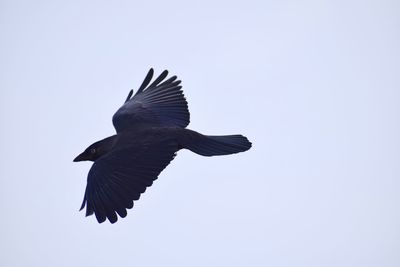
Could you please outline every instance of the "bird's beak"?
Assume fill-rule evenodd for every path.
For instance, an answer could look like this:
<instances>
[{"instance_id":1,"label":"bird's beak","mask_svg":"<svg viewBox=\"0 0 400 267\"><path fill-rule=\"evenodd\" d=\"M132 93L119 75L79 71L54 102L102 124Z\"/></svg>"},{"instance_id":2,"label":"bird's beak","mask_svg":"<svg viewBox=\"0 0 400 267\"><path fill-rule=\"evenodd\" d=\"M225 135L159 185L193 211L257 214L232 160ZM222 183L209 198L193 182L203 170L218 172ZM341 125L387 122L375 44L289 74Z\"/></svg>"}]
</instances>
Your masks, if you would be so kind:
<instances>
[{"instance_id":1,"label":"bird's beak","mask_svg":"<svg viewBox=\"0 0 400 267\"><path fill-rule=\"evenodd\" d=\"M74 162L78 162L88 160L85 155L85 153L82 153L78 155L73 161Z\"/></svg>"}]
</instances>

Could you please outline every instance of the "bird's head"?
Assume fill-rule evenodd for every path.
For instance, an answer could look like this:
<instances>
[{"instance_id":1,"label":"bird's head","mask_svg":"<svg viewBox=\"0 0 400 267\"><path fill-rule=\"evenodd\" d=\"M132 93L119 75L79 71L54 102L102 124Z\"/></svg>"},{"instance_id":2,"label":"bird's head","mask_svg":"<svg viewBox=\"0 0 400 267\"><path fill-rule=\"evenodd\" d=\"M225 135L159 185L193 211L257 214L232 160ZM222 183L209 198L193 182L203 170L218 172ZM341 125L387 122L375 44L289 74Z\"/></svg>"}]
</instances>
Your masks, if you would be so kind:
<instances>
[{"instance_id":1,"label":"bird's head","mask_svg":"<svg viewBox=\"0 0 400 267\"><path fill-rule=\"evenodd\" d=\"M86 161L93 161L93 162L111 150L116 140L115 136L111 136L100 141L94 143L87 148L73 160L73 162Z\"/></svg>"},{"instance_id":2,"label":"bird's head","mask_svg":"<svg viewBox=\"0 0 400 267\"><path fill-rule=\"evenodd\" d=\"M100 147L95 144L97 143L93 144L86 149L73 160L74 162L85 161L95 161L98 157L99 159L99 153Z\"/></svg>"}]
</instances>

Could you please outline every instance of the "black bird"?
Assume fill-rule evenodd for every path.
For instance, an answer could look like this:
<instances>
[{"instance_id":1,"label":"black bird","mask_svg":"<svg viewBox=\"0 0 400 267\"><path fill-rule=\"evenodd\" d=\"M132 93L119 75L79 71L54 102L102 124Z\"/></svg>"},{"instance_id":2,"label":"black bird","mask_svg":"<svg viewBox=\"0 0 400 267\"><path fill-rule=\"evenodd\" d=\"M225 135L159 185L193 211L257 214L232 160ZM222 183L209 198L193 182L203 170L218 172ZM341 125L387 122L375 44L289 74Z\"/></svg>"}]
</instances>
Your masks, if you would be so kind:
<instances>
[{"instance_id":1,"label":"black bird","mask_svg":"<svg viewBox=\"0 0 400 267\"><path fill-rule=\"evenodd\" d=\"M185 128L189 123L189 116L188 106L180 85L181 81L175 76L165 79L168 75L168 71L164 71L150 85L153 75L153 69L150 69L139 89L133 97L133 90L130 91L123 105L114 115L112 120L117 134L96 142L75 158L73 162L84 161L90 161L94 162L88 174L87 183L81 210L86 206L86 217L94 213L99 223L105 222L106 218L113 224L118 220L117 214L123 218L127 215L127 209L133 208L133 201L138 200L140 196L157 178L160 173L174 158L180 149L188 149L200 155L207 156L225 155L243 152L251 148L251 144L247 138L241 135L211 136L202 134Z\"/></svg>"}]
</instances>

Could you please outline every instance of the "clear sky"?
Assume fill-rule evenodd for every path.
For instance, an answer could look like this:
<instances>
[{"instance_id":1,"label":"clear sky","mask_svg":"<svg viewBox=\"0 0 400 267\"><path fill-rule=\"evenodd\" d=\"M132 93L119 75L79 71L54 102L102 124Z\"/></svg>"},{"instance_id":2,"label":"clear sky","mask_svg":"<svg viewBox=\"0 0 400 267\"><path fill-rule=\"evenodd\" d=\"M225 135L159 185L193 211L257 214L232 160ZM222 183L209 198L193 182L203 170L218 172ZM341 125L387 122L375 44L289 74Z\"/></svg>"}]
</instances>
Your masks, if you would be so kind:
<instances>
[{"instance_id":1,"label":"clear sky","mask_svg":"<svg viewBox=\"0 0 400 267\"><path fill-rule=\"evenodd\" d=\"M285 266L400 267L400 5L398 1L49 1L4 1L0 2L0 117L1 121L0 156L0 266ZM78 210L82 200L90 163L73 163L72 159L90 144L114 133L111 118L131 88L136 90L150 67L154 67L157 74L166 69L182 79L191 114L190 128L206 134L245 134L254 144L249 152L223 157L205 158L183 150L128 213L127 217L114 225L107 223L99 225L93 216L87 218Z\"/></svg>"}]
</instances>

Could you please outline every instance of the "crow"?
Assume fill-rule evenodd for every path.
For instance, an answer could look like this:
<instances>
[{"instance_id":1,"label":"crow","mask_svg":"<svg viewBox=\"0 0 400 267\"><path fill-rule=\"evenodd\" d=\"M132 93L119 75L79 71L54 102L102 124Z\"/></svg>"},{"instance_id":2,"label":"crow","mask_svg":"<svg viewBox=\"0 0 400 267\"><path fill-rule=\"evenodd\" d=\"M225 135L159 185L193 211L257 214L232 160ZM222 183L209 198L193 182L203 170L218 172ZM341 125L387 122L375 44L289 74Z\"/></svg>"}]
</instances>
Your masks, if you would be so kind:
<instances>
[{"instance_id":1,"label":"crow","mask_svg":"<svg viewBox=\"0 0 400 267\"><path fill-rule=\"evenodd\" d=\"M75 158L73 162L86 161L94 162L88 174L87 183L81 210L86 206L86 216L94 214L99 224L108 219L112 224L118 221L117 213L122 219L127 216L127 209L132 209L133 204L158 177L161 172L174 158L180 149L186 149L203 156L227 155L247 151L252 145L247 138L241 135L232 135L218 136L204 135L186 128L190 120L187 101L182 91L181 81L175 75L167 79L168 71L163 71L150 85L154 72L151 68L133 98L133 90L130 91L124 103L113 116L112 121L116 130L116 134L94 143Z\"/></svg>"}]
</instances>

